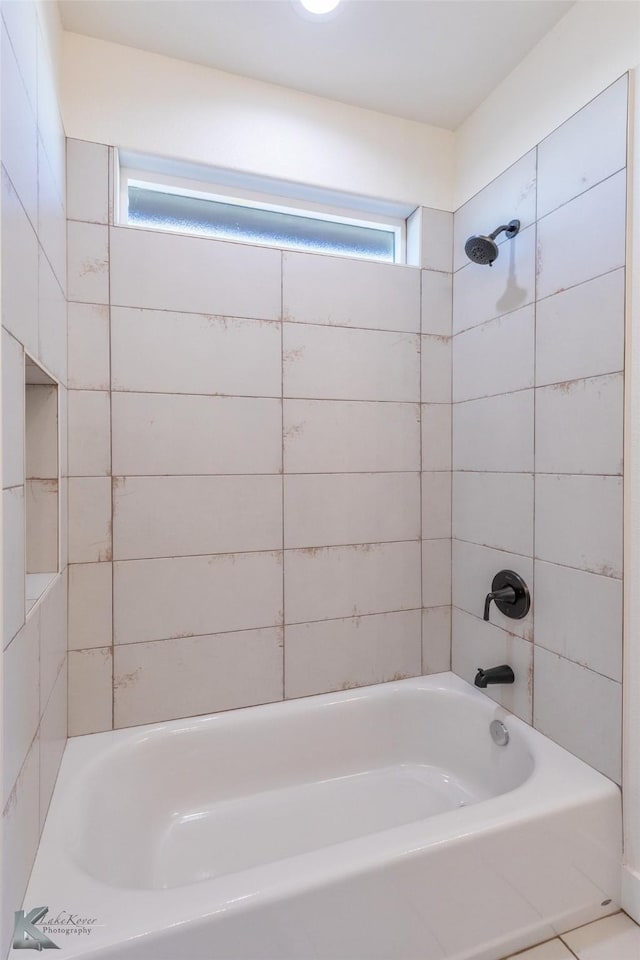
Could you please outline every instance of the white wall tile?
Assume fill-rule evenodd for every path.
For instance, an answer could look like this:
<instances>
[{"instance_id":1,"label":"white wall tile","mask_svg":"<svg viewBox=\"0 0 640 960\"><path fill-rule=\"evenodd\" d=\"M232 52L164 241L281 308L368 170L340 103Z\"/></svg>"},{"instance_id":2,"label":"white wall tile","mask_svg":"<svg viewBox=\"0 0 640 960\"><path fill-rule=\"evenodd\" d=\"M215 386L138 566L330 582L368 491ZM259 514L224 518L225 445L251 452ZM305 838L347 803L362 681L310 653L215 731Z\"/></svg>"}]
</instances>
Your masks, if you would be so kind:
<instances>
[{"instance_id":1,"label":"white wall tile","mask_svg":"<svg viewBox=\"0 0 640 960\"><path fill-rule=\"evenodd\" d=\"M110 385L109 308L104 305L98 305L78 303L68 303L68 385L70 389L83 389L108 390Z\"/></svg>"},{"instance_id":2,"label":"white wall tile","mask_svg":"<svg viewBox=\"0 0 640 960\"><path fill-rule=\"evenodd\" d=\"M113 393L112 398L112 461L114 475L202 474L277 473L281 470L282 446L281 422L281 400L272 399L234 398L128 393Z\"/></svg>"},{"instance_id":3,"label":"white wall tile","mask_svg":"<svg viewBox=\"0 0 640 960\"><path fill-rule=\"evenodd\" d=\"M522 230L534 222L536 215L536 150L533 149L510 167L460 208L454 215L454 269L457 270L468 262L464 250L464 244L470 235L487 235L499 226L515 219L520 219Z\"/></svg>"},{"instance_id":4,"label":"white wall tile","mask_svg":"<svg viewBox=\"0 0 640 960\"><path fill-rule=\"evenodd\" d=\"M111 228L111 303L115 305L258 319L279 319L281 302L280 251L263 247L128 228Z\"/></svg>"},{"instance_id":5,"label":"white wall tile","mask_svg":"<svg viewBox=\"0 0 640 960\"><path fill-rule=\"evenodd\" d=\"M105 647L78 651L70 651L68 655L68 736L75 736L106 731L112 729L113 669L112 647Z\"/></svg>"},{"instance_id":6,"label":"white wall tile","mask_svg":"<svg viewBox=\"0 0 640 960\"><path fill-rule=\"evenodd\" d=\"M452 671L472 685L479 668L487 668L503 664L511 666L515 675L515 683L507 685L491 685L481 691L486 695L528 723L532 721L533 644L498 627L454 608L452 624Z\"/></svg>"},{"instance_id":7,"label":"white wall tile","mask_svg":"<svg viewBox=\"0 0 640 960\"><path fill-rule=\"evenodd\" d=\"M68 466L68 390L59 384L58 389L59 415L58 414L59 453L59 474L60 478L67 478L69 473Z\"/></svg>"},{"instance_id":8,"label":"white wall tile","mask_svg":"<svg viewBox=\"0 0 640 960\"><path fill-rule=\"evenodd\" d=\"M536 470L543 473L604 474L621 474L623 465L623 422L624 392L623 373L572 382L539 388L536 391L536 430L535 434Z\"/></svg>"},{"instance_id":9,"label":"white wall tile","mask_svg":"<svg viewBox=\"0 0 640 960\"><path fill-rule=\"evenodd\" d=\"M626 171L623 170L541 219L538 224L537 265L537 297L541 299L620 267L625 264L626 182Z\"/></svg>"},{"instance_id":10,"label":"white wall tile","mask_svg":"<svg viewBox=\"0 0 640 960\"><path fill-rule=\"evenodd\" d=\"M2 916L3 954L8 955L11 944L11 936L15 921L14 913L22 908L24 896L37 850L39 838L39 747L37 739L32 746L17 783L4 810L2 822L3 846L2 871Z\"/></svg>"},{"instance_id":11,"label":"white wall tile","mask_svg":"<svg viewBox=\"0 0 640 960\"><path fill-rule=\"evenodd\" d=\"M165 310L142 310L113 307L111 313L111 357L113 389L146 392L273 397L281 396L281 330L278 322L176 313Z\"/></svg>"},{"instance_id":12,"label":"white wall tile","mask_svg":"<svg viewBox=\"0 0 640 960\"><path fill-rule=\"evenodd\" d=\"M59 480L27 480L25 486L26 538L26 571L30 574L52 572L57 571L59 564L58 531L59 523Z\"/></svg>"},{"instance_id":13,"label":"white wall tile","mask_svg":"<svg viewBox=\"0 0 640 960\"><path fill-rule=\"evenodd\" d=\"M32 108L35 114L37 106L37 28L36 5L31 3L18 3L5 3L2 10L2 15L24 85Z\"/></svg>"},{"instance_id":14,"label":"white wall tile","mask_svg":"<svg viewBox=\"0 0 640 960\"><path fill-rule=\"evenodd\" d=\"M39 605L40 617L40 715L43 715L60 672L64 665L67 648L67 606L68 590L67 573L65 569L54 581L42 597Z\"/></svg>"},{"instance_id":15,"label":"white wall tile","mask_svg":"<svg viewBox=\"0 0 640 960\"><path fill-rule=\"evenodd\" d=\"M111 482L109 477L93 477L91 478L70 478L69 483L68 501L69 505L69 559L71 563L105 561L111 560L112 549L111 544Z\"/></svg>"},{"instance_id":16,"label":"white wall tile","mask_svg":"<svg viewBox=\"0 0 640 960\"><path fill-rule=\"evenodd\" d=\"M279 625L282 620L282 559L280 553L268 552L119 562L114 564L114 642L130 643L233 631Z\"/></svg>"},{"instance_id":17,"label":"white wall tile","mask_svg":"<svg viewBox=\"0 0 640 960\"><path fill-rule=\"evenodd\" d=\"M451 606L442 606L422 610L422 674L427 675L451 670Z\"/></svg>"},{"instance_id":18,"label":"white wall tile","mask_svg":"<svg viewBox=\"0 0 640 960\"><path fill-rule=\"evenodd\" d=\"M422 283L421 290L421 333L426 334L444 336L452 336L452 277L450 273L437 272L424 269L421 274Z\"/></svg>"},{"instance_id":19,"label":"white wall tile","mask_svg":"<svg viewBox=\"0 0 640 960\"><path fill-rule=\"evenodd\" d=\"M3 565L3 647L5 647L18 631L25 621L25 512L24 487L20 486L3 491L3 556L8 559Z\"/></svg>"},{"instance_id":20,"label":"white wall tile","mask_svg":"<svg viewBox=\"0 0 640 960\"><path fill-rule=\"evenodd\" d=\"M68 571L69 581L68 648L72 650L111 645L112 639L112 564L108 562L99 563L71 564Z\"/></svg>"},{"instance_id":21,"label":"white wall tile","mask_svg":"<svg viewBox=\"0 0 640 960\"><path fill-rule=\"evenodd\" d=\"M624 319L625 269L620 269L544 299L536 305L536 386L621 371L624 365Z\"/></svg>"},{"instance_id":22,"label":"white wall tile","mask_svg":"<svg viewBox=\"0 0 640 960\"><path fill-rule=\"evenodd\" d=\"M284 405L284 448L286 472L333 472L415 471L419 468L419 405L404 403L378 403L313 400L285 400Z\"/></svg>"},{"instance_id":23,"label":"white wall tile","mask_svg":"<svg viewBox=\"0 0 640 960\"><path fill-rule=\"evenodd\" d=\"M26 348L33 356L37 355L38 346L38 245L35 233L6 174L2 169L2 323Z\"/></svg>"},{"instance_id":24,"label":"white wall tile","mask_svg":"<svg viewBox=\"0 0 640 960\"><path fill-rule=\"evenodd\" d=\"M453 401L460 401L511 392L532 387L534 383L534 343L535 334L534 309L532 305L456 336L453 340Z\"/></svg>"},{"instance_id":25,"label":"white wall tile","mask_svg":"<svg viewBox=\"0 0 640 960\"><path fill-rule=\"evenodd\" d=\"M420 332L420 271L413 267L313 254L285 252L283 256L283 319L290 321L412 332Z\"/></svg>"},{"instance_id":26,"label":"white wall tile","mask_svg":"<svg viewBox=\"0 0 640 960\"><path fill-rule=\"evenodd\" d=\"M287 698L299 697L421 675L421 655L420 610L408 611L293 625L285 627L285 694Z\"/></svg>"},{"instance_id":27,"label":"white wall tile","mask_svg":"<svg viewBox=\"0 0 640 960\"><path fill-rule=\"evenodd\" d=\"M63 291L47 259L40 249L38 260L38 359L58 381L65 383L67 379L67 305ZM64 260L64 244L62 250Z\"/></svg>"},{"instance_id":28,"label":"white wall tile","mask_svg":"<svg viewBox=\"0 0 640 960\"><path fill-rule=\"evenodd\" d=\"M451 470L452 454L452 421L451 404L421 404L421 442L422 470L427 471L447 471Z\"/></svg>"},{"instance_id":29,"label":"white wall tile","mask_svg":"<svg viewBox=\"0 0 640 960\"><path fill-rule=\"evenodd\" d=\"M574 956L562 942L558 937L556 939L547 941L537 946L506 958L506 960L575 960Z\"/></svg>"},{"instance_id":30,"label":"white wall tile","mask_svg":"<svg viewBox=\"0 0 640 960\"><path fill-rule=\"evenodd\" d=\"M621 684L611 680L546 650L536 646L534 657L535 673L535 692L534 725L541 732L612 779L619 783L621 776Z\"/></svg>"},{"instance_id":31,"label":"white wall tile","mask_svg":"<svg viewBox=\"0 0 640 960\"><path fill-rule=\"evenodd\" d=\"M420 607L420 544L416 542L374 544L303 549L285 551L285 623L297 623L415 608Z\"/></svg>"},{"instance_id":32,"label":"white wall tile","mask_svg":"<svg viewBox=\"0 0 640 960\"><path fill-rule=\"evenodd\" d=\"M68 295L70 300L92 303L105 304L109 302L109 228L101 225L72 221L68 221L67 230L68 260Z\"/></svg>"},{"instance_id":33,"label":"white wall tile","mask_svg":"<svg viewBox=\"0 0 640 960\"><path fill-rule=\"evenodd\" d=\"M488 398L456 403L453 408L453 467L457 470L468 470L506 472L524 472L533 471L534 461L534 391L530 389Z\"/></svg>"},{"instance_id":34,"label":"white wall tile","mask_svg":"<svg viewBox=\"0 0 640 960\"><path fill-rule=\"evenodd\" d=\"M58 478L58 395L56 386L28 383L25 392L25 413L26 427L25 462L26 478L47 479Z\"/></svg>"},{"instance_id":35,"label":"white wall tile","mask_svg":"<svg viewBox=\"0 0 640 960\"><path fill-rule=\"evenodd\" d=\"M108 562L99 563L71 564L68 571L69 581L68 648L72 650L111 645L112 639L112 564Z\"/></svg>"},{"instance_id":36,"label":"white wall tile","mask_svg":"<svg viewBox=\"0 0 640 960\"><path fill-rule=\"evenodd\" d=\"M283 327L283 379L285 397L307 398L420 402L420 338L415 335L304 324L285 323Z\"/></svg>"},{"instance_id":37,"label":"white wall tile","mask_svg":"<svg viewBox=\"0 0 640 960\"><path fill-rule=\"evenodd\" d=\"M563 938L576 956L583 960L634 960L640 954L640 926L624 913L620 912L612 916L603 918L567 933L563 934Z\"/></svg>"},{"instance_id":38,"label":"white wall tile","mask_svg":"<svg viewBox=\"0 0 640 960\"><path fill-rule=\"evenodd\" d=\"M622 681L622 581L536 560L535 569L536 619L536 644L617 681Z\"/></svg>"},{"instance_id":39,"label":"white wall tile","mask_svg":"<svg viewBox=\"0 0 640 960\"><path fill-rule=\"evenodd\" d=\"M57 32L57 26L53 26L49 20L49 24L39 24L38 37L38 121L39 131L57 186L60 199L64 204L66 191L65 162L65 133L61 116L59 99L60 50L53 50L51 45L56 43L52 36ZM40 12L45 13L41 6ZM45 10L49 4L44 4Z\"/></svg>"},{"instance_id":40,"label":"white wall tile","mask_svg":"<svg viewBox=\"0 0 640 960\"><path fill-rule=\"evenodd\" d=\"M452 368L451 357L452 348L450 337L421 336L421 399L423 403L451 403L451 372Z\"/></svg>"},{"instance_id":41,"label":"white wall tile","mask_svg":"<svg viewBox=\"0 0 640 960\"><path fill-rule=\"evenodd\" d=\"M284 476L285 547L307 547L420 539L420 474L416 473L320 474Z\"/></svg>"},{"instance_id":42,"label":"white wall tile","mask_svg":"<svg viewBox=\"0 0 640 960\"><path fill-rule=\"evenodd\" d=\"M421 259L420 266L430 270L451 272L453 268L453 214L449 212L425 207L421 207Z\"/></svg>"},{"instance_id":43,"label":"white wall tile","mask_svg":"<svg viewBox=\"0 0 640 960\"><path fill-rule=\"evenodd\" d=\"M534 613L533 602L537 600L537 584L534 592L534 564L531 558L502 551L476 544L454 540L452 546L452 575L453 579L452 600L454 606L482 619L486 595L490 592L494 575L504 569L513 570L523 578L529 589L532 599L532 606L526 617L519 620L514 620L503 615L493 602L490 608L490 623L530 641L534 639Z\"/></svg>"},{"instance_id":44,"label":"white wall tile","mask_svg":"<svg viewBox=\"0 0 640 960\"><path fill-rule=\"evenodd\" d=\"M64 569L68 562L68 478L62 477L59 483L59 500L60 514L59 527L60 569Z\"/></svg>"},{"instance_id":45,"label":"white wall tile","mask_svg":"<svg viewBox=\"0 0 640 960\"><path fill-rule=\"evenodd\" d=\"M2 437L2 463L3 487L17 486L24 482L25 470L24 432L25 428L25 398L24 355L22 345L3 329L2 334L2 406L3 414Z\"/></svg>"},{"instance_id":46,"label":"white wall tile","mask_svg":"<svg viewBox=\"0 0 640 960\"><path fill-rule=\"evenodd\" d=\"M427 539L451 538L452 477L449 471L442 472L423 472L421 477L422 489L422 538Z\"/></svg>"},{"instance_id":47,"label":"white wall tile","mask_svg":"<svg viewBox=\"0 0 640 960\"><path fill-rule=\"evenodd\" d=\"M38 142L38 235L41 246L61 289L66 292L67 278L67 260L66 256L67 224L64 205L58 193L56 181L40 138Z\"/></svg>"},{"instance_id":48,"label":"white wall tile","mask_svg":"<svg viewBox=\"0 0 640 960\"><path fill-rule=\"evenodd\" d=\"M42 717L39 735L40 793L40 831L43 828L67 739L67 671L64 666L60 671L46 709Z\"/></svg>"},{"instance_id":49,"label":"white wall tile","mask_svg":"<svg viewBox=\"0 0 640 960\"><path fill-rule=\"evenodd\" d=\"M113 489L114 559L119 560L185 556L280 549L282 545L282 478L278 476L219 476L215 477L138 477L116 478Z\"/></svg>"},{"instance_id":50,"label":"white wall tile","mask_svg":"<svg viewBox=\"0 0 640 960\"><path fill-rule=\"evenodd\" d=\"M625 166L627 149L627 77L623 76L543 140L538 147L537 204L537 216L541 217L590 188Z\"/></svg>"},{"instance_id":51,"label":"white wall tile","mask_svg":"<svg viewBox=\"0 0 640 960\"><path fill-rule=\"evenodd\" d=\"M119 645L114 649L114 724L115 728L205 714L283 699L283 676L282 627L208 636L165 640L160 642Z\"/></svg>"},{"instance_id":52,"label":"white wall tile","mask_svg":"<svg viewBox=\"0 0 640 960\"><path fill-rule=\"evenodd\" d=\"M453 482L453 537L527 556L533 556L533 477L529 474L516 474L455 472Z\"/></svg>"},{"instance_id":53,"label":"white wall tile","mask_svg":"<svg viewBox=\"0 0 640 960\"><path fill-rule=\"evenodd\" d=\"M622 479L615 477L538 475L536 481L535 524L536 557L607 576L620 577L622 573Z\"/></svg>"},{"instance_id":54,"label":"white wall tile","mask_svg":"<svg viewBox=\"0 0 640 960\"><path fill-rule=\"evenodd\" d=\"M3 782L2 807L6 803L37 731L40 717L39 708L39 611L35 610L3 654L2 668L3 678Z\"/></svg>"},{"instance_id":55,"label":"white wall tile","mask_svg":"<svg viewBox=\"0 0 640 960\"><path fill-rule=\"evenodd\" d=\"M68 462L70 476L105 476L110 474L111 454L110 393L93 390L87 391L71 390L68 394Z\"/></svg>"},{"instance_id":56,"label":"white wall tile","mask_svg":"<svg viewBox=\"0 0 640 960\"><path fill-rule=\"evenodd\" d=\"M75 139L68 139L66 155L67 169L67 214L69 219L108 224L108 146Z\"/></svg>"},{"instance_id":57,"label":"white wall tile","mask_svg":"<svg viewBox=\"0 0 640 960\"><path fill-rule=\"evenodd\" d=\"M34 227L37 222L37 130L34 104L30 103L24 83L4 24L2 24L1 55L2 72L1 83L1 103L2 127L1 131L2 151L2 162Z\"/></svg>"},{"instance_id":58,"label":"white wall tile","mask_svg":"<svg viewBox=\"0 0 640 960\"><path fill-rule=\"evenodd\" d=\"M423 540L422 545L422 606L426 608L450 604L451 600L451 538L439 540Z\"/></svg>"},{"instance_id":59,"label":"white wall tile","mask_svg":"<svg viewBox=\"0 0 640 960\"><path fill-rule=\"evenodd\" d=\"M520 309L535 300L535 228L531 227L500 246L500 254L491 266L470 263L453 276L453 330L455 334Z\"/></svg>"}]
</instances>

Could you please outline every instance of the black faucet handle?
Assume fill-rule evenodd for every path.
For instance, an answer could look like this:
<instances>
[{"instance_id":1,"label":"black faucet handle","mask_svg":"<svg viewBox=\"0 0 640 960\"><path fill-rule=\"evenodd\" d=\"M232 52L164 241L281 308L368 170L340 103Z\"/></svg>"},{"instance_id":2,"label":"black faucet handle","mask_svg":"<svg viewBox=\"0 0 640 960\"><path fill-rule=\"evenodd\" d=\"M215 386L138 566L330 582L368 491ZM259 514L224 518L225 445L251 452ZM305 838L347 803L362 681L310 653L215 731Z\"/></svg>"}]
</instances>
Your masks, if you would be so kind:
<instances>
[{"instance_id":1,"label":"black faucet handle","mask_svg":"<svg viewBox=\"0 0 640 960\"><path fill-rule=\"evenodd\" d=\"M483 619L489 621L490 605L493 600L502 614L514 619L520 619L526 616L530 608L530 595L526 584L520 575L511 570L501 570L494 576L491 586L491 590L487 595L485 599Z\"/></svg>"},{"instance_id":2,"label":"black faucet handle","mask_svg":"<svg viewBox=\"0 0 640 960\"><path fill-rule=\"evenodd\" d=\"M501 603L515 604L517 599L517 594L515 588L512 586L507 586L496 590L492 590L486 597L485 602L483 619L489 622L489 617L490 605L493 600L503 602Z\"/></svg>"}]
</instances>

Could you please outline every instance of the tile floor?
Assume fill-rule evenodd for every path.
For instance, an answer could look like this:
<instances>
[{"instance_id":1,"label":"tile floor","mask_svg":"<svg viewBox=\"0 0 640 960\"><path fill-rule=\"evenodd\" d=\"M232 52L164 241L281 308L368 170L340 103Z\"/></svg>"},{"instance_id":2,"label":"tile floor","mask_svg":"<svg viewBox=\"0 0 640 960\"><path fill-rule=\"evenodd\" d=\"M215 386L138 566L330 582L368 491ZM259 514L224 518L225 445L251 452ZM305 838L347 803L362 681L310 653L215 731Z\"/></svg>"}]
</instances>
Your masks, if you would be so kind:
<instances>
[{"instance_id":1,"label":"tile floor","mask_svg":"<svg viewBox=\"0 0 640 960\"><path fill-rule=\"evenodd\" d=\"M563 960L630 960L640 960L640 927L624 913L620 912L576 929L557 938L505 959L508 960Z\"/></svg>"}]
</instances>

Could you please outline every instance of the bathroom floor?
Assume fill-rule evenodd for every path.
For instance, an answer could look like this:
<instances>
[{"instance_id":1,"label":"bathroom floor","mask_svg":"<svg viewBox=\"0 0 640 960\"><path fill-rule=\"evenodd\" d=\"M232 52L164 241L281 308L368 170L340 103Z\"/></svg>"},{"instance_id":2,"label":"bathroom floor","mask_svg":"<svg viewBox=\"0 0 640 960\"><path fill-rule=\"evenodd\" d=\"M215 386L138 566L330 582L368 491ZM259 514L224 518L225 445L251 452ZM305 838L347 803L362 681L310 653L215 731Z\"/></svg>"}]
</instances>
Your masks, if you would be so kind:
<instances>
[{"instance_id":1,"label":"bathroom floor","mask_svg":"<svg viewBox=\"0 0 640 960\"><path fill-rule=\"evenodd\" d=\"M640 927L624 913L620 912L576 929L559 937L517 954L504 960L573 960L640 960Z\"/></svg>"}]
</instances>

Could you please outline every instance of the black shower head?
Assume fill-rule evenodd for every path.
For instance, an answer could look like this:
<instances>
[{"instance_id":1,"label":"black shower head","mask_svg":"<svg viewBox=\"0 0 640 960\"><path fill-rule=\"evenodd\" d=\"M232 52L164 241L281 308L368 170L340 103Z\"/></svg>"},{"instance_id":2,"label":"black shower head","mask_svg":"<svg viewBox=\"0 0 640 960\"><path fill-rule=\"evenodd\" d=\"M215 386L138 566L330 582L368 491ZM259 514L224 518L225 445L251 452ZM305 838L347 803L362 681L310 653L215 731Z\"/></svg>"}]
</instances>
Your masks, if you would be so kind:
<instances>
[{"instance_id":1,"label":"black shower head","mask_svg":"<svg viewBox=\"0 0 640 960\"><path fill-rule=\"evenodd\" d=\"M495 239L500 233L504 231L507 238L512 238L516 236L520 228L520 220L512 220L509 224L500 226L488 236L473 236L468 239L465 244L465 252L471 261L481 265L492 264L498 255L499 249Z\"/></svg>"}]
</instances>

